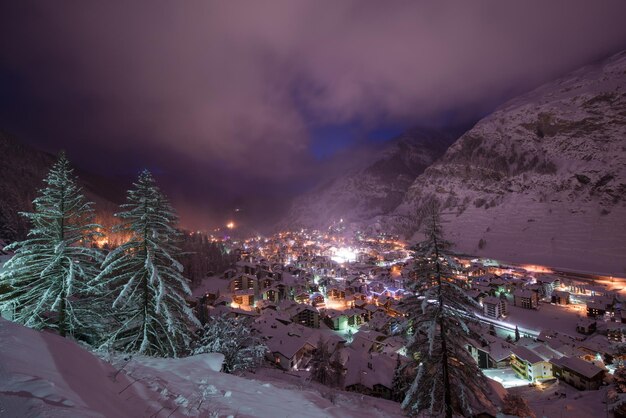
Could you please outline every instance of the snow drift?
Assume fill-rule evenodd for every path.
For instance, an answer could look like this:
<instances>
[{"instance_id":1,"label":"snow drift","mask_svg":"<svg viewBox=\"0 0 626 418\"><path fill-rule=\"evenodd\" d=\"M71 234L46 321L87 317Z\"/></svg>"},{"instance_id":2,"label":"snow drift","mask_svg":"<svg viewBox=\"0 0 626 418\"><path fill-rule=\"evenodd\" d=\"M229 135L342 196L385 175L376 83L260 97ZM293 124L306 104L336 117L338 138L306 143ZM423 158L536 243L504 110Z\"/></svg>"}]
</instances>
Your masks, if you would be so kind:
<instances>
[{"instance_id":1,"label":"snow drift","mask_svg":"<svg viewBox=\"0 0 626 418\"><path fill-rule=\"evenodd\" d=\"M112 365L100 359L76 343L53 334L29 329L0 318L0 416L15 417L113 417L117 418L206 416L213 417L301 417L305 418L350 417L402 417L399 404L384 400L340 392L322 394L313 388L297 387L280 380L263 381L248 379L219 372L224 357L220 354L204 354L178 359L135 357L129 361L122 357L112 357Z\"/></svg>"}]
</instances>

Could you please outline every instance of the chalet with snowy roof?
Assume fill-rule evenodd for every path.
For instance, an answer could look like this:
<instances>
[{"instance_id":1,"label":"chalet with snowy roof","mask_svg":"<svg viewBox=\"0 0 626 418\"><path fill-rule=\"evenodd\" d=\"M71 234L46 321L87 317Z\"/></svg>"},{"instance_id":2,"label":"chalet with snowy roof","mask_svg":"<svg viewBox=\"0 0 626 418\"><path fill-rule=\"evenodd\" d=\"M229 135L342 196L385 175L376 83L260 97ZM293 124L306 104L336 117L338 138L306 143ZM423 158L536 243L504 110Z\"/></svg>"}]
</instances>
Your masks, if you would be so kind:
<instances>
[{"instance_id":1,"label":"chalet with snowy roof","mask_svg":"<svg viewBox=\"0 0 626 418\"><path fill-rule=\"evenodd\" d=\"M538 309L538 300L539 300L537 292L529 289L518 289L513 294L514 302L514 306L519 307L526 309Z\"/></svg>"},{"instance_id":2,"label":"chalet with snowy roof","mask_svg":"<svg viewBox=\"0 0 626 418\"><path fill-rule=\"evenodd\" d=\"M608 340L614 342L619 343L626 342L626 324L621 322L608 322L606 324L607 336Z\"/></svg>"},{"instance_id":3,"label":"chalet with snowy roof","mask_svg":"<svg viewBox=\"0 0 626 418\"><path fill-rule=\"evenodd\" d=\"M325 305L325 301L324 296L320 293L316 292L316 293L311 294L309 300L312 306L317 307L324 307Z\"/></svg>"},{"instance_id":4,"label":"chalet with snowy roof","mask_svg":"<svg viewBox=\"0 0 626 418\"><path fill-rule=\"evenodd\" d=\"M383 311L376 311L367 322L367 328L369 329L388 334L391 328L391 323L392 325L393 318Z\"/></svg>"},{"instance_id":5,"label":"chalet with snowy roof","mask_svg":"<svg viewBox=\"0 0 626 418\"><path fill-rule=\"evenodd\" d=\"M287 335L276 336L264 342L268 348L269 352L268 358L279 367L285 370L291 370L306 366L306 364L310 358L311 354L316 348L306 337L298 335Z\"/></svg>"},{"instance_id":6,"label":"chalet with snowy roof","mask_svg":"<svg viewBox=\"0 0 626 418\"><path fill-rule=\"evenodd\" d=\"M248 274L239 274L230 279L229 286L229 291L232 293L243 290L251 290L254 292L258 290L258 280L256 276Z\"/></svg>"},{"instance_id":7,"label":"chalet with snowy roof","mask_svg":"<svg viewBox=\"0 0 626 418\"><path fill-rule=\"evenodd\" d=\"M591 301L586 304L587 311L587 316L591 318L595 318L604 316L605 315L607 311L606 304L603 303L598 301Z\"/></svg>"},{"instance_id":8,"label":"chalet with snowy roof","mask_svg":"<svg viewBox=\"0 0 626 418\"><path fill-rule=\"evenodd\" d=\"M487 273L487 269L481 265L479 264L472 264L467 270L468 277L469 276L474 277L482 276L486 274Z\"/></svg>"},{"instance_id":9,"label":"chalet with snowy roof","mask_svg":"<svg viewBox=\"0 0 626 418\"><path fill-rule=\"evenodd\" d=\"M361 329L356 333L354 334L353 339L350 345L353 349L360 351L368 352L373 351L381 351L383 347L383 341L388 337L384 334L376 331L370 330L365 330Z\"/></svg>"},{"instance_id":10,"label":"chalet with snowy roof","mask_svg":"<svg viewBox=\"0 0 626 418\"><path fill-rule=\"evenodd\" d=\"M235 267L237 270L239 272L250 275L256 275L256 274L258 270L258 266L254 263L249 261L242 260L235 263Z\"/></svg>"},{"instance_id":11,"label":"chalet with snowy roof","mask_svg":"<svg viewBox=\"0 0 626 418\"><path fill-rule=\"evenodd\" d=\"M387 310L388 315L389 315L393 317L404 317L408 315L409 311L409 307L404 304L400 301L394 300Z\"/></svg>"},{"instance_id":12,"label":"chalet with snowy roof","mask_svg":"<svg viewBox=\"0 0 626 418\"><path fill-rule=\"evenodd\" d=\"M521 378L533 382L550 379L553 378L552 370L552 366L549 361L552 356L558 356L558 354L550 350L546 346L541 345L534 348L519 346L512 348L511 362L510 364L515 373Z\"/></svg>"},{"instance_id":13,"label":"chalet with snowy roof","mask_svg":"<svg viewBox=\"0 0 626 418\"><path fill-rule=\"evenodd\" d=\"M238 307L234 307L227 305L218 305L208 311L209 317L215 317L223 315L227 317L234 318L256 318L259 314L255 310L243 309Z\"/></svg>"},{"instance_id":14,"label":"chalet with snowy roof","mask_svg":"<svg viewBox=\"0 0 626 418\"><path fill-rule=\"evenodd\" d=\"M561 283L560 277L552 275L547 275L543 274L537 276L536 279L537 284L542 285L547 291L549 293L560 287Z\"/></svg>"},{"instance_id":15,"label":"chalet with snowy roof","mask_svg":"<svg viewBox=\"0 0 626 418\"><path fill-rule=\"evenodd\" d=\"M591 363L576 357L562 357L558 359L552 359L551 363L553 367L553 373L556 378L567 383L580 390L597 390L602 384L605 374L605 370Z\"/></svg>"},{"instance_id":16,"label":"chalet with snowy roof","mask_svg":"<svg viewBox=\"0 0 626 418\"><path fill-rule=\"evenodd\" d=\"M400 336L390 336L382 341L383 348L382 346L382 352L390 355L394 355L401 351L405 347L406 343L404 337Z\"/></svg>"},{"instance_id":17,"label":"chalet with snowy roof","mask_svg":"<svg viewBox=\"0 0 626 418\"><path fill-rule=\"evenodd\" d=\"M202 299L202 303L213 305L218 298L223 294L228 292L228 282L224 280L217 277L210 277L205 279L204 279L198 288L194 289L193 295L199 299Z\"/></svg>"},{"instance_id":18,"label":"chalet with snowy roof","mask_svg":"<svg viewBox=\"0 0 626 418\"><path fill-rule=\"evenodd\" d=\"M505 298L497 297L490 296L483 299L483 311L484 315L491 318L498 319L506 315L507 309L507 302Z\"/></svg>"},{"instance_id":19,"label":"chalet with snowy roof","mask_svg":"<svg viewBox=\"0 0 626 418\"><path fill-rule=\"evenodd\" d=\"M485 296L491 295L492 296L495 294L493 290L488 284L484 283L473 283L470 290L469 291L473 290L476 291Z\"/></svg>"},{"instance_id":20,"label":"chalet with snowy roof","mask_svg":"<svg viewBox=\"0 0 626 418\"><path fill-rule=\"evenodd\" d=\"M393 378L398 361L397 354L393 356L381 353L374 353L366 354L355 351L349 359L346 365L346 375L344 381L345 390L364 394L371 396L387 399L391 399L393 394Z\"/></svg>"},{"instance_id":21,"label":"chalet with snowy roof","mask_svg":"<svg viewBox=\"0 0 626 418\"><path fill-rule=\"evenodd\" d=\"M260 296L261 299L272 303L277 303L281 300L280 295L281 297L281 291L277 284L261 291Z\"/></svg>"},{"instance_id":22,"label":"chalet with snowy roof","mask_svg":"<svg viewBox=\"0 0 626 418\"><path fill-rule=\"evenodd\" d=\"M348 325L348 316L345 311L341 311L333 309L327 309L323 319L326 325L333 330L338 331L347 329Z\"/></svg>"},{"instance_id":23,"label":"chalet with snowy roof","mask_svg":"<svg viewBox=\"0 0 626 418\"><path fill-rule=\"evenodd\" d=\"M297 304L293 306L286 311L289 315L290 319L295 323L303 325L312 328L319 328L320 324L320 316L318 311L313 306L304 304Z\"/></svg>"},{"instance_id":24,"label":"chalet with snowy roof","mask_svg":"<svg viewBox=\"0 0 626 418\"><path fill-rule=\"evenodd\" d=\"M498 295L503 292L511 292L511 286L508 281L499 276L493 276L489 282L489 286L492 290L492 294Z\"/></svg>"},{"instance_id":25,"label":"chalet with snowy roof","mask_svg":"<svg viewBox=\"0 0 626 418\"><path fill-rule=\"evenodd\" d=\"M255 291L252 289L245 289L241 290L238 290L233 293L232 296L233 303L240 306L254 306L255 300Z\"/></svg>"},{"instance_id":26,"label":"chalet with snowy roof","mask_svg":"<svg viewBox=\"0 0 626 418\"><path fill-rule=\"evenodd\" d=\"M359 326L365 323L362 310L352 308L344 311L348 319L348 326L358 327Z\"/></svg>"},{"instance_id":27,"label":"chalet with snowy roof","mask_svg":"<svg viewBox=\"0 0 626 418\"><path fill-rule=\"evenodd\" d=\"M478 303L481 304L484 299L489 294L479 289L473 288L465 291L467 295Z\"/></svg>"},{"instance_id":28,"label":"chalet with snowy roof","mask_svg":"<svg viewBox=\"0 0 626 418\"><path fill-rule=\"evenodd\" d=\"M327 295L330 299L335 300L345 300L346 298L346 293L345 289L343 289L335 287L331 287L331 288L327 290Z\"/></svg>"},{"instance_id":29,"label":"chalet with snowy roof","mask_svg":"<svg viewBox=\"0 0 626 418\"><path fill-rule=\"evenodd\" d=\"M477 363L480 369L503 368L510 367L512 350L515 346L500 338L491 335L487 335L483 337L488 343L485 345L475 342L470 345L468 349Z\"/></svg>"},{"instance_id":30,"label":"chalet with snowy roof","mask_svg":"<svg viewBox=\"0 0 626 418\"><path fill-rule=\"evenodd\" d=\"M596 331L597 325L596 321L592 319L588 318L583 318L578 321L578 322L576 326L576 331L581 334L588 335L592 334Z\"/></svg>"},{"instance_id":31,"label":"chalet with snowy roof","mask_svg":"<svg viewBox=\"0 0 626 418\"><path fill-rule=\"evenodd\" d=\"M585 353L584 358L595 359L599 355L605 358L610 358L614 356L615 352L615 348L614 344L609 341L606 336L602 335L594 335L584 340L579 342L577 348Z\"/></svg>"},{"instance_id":32,"label":"chalet with snowy roof","mask_svg":"<svg viewBox=\"0 0 626 418\"><path fill-rule=\"evenodd\" d=\"M295 301L302 304L310 302L310 297L309 293L305 292L299 292L294 298Z\"/></svg>"},{"instance_id":33,"label":"chalet with snowy roof","mask_svg":"<svg viewBox=\"0 0 626 418\"><path fill-rule=\"evenodd\" d=\"M558 305L566 305L570 304L570 293L566 291L557 290L553 290L551 298L551 302Z\"/></svg>"}]
</instances>

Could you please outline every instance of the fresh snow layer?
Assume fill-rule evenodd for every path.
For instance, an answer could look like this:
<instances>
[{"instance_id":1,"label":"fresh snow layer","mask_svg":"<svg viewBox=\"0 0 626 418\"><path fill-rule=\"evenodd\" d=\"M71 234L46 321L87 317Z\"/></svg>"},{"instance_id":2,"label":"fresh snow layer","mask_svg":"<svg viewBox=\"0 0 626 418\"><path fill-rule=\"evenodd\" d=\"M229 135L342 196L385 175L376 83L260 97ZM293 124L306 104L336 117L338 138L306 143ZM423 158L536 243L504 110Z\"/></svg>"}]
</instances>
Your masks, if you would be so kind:
<instances>
[{"instance_id":1,"label":"fresh snow layer","mask_svg":"<svg viewBox=\"0 0 626 418\"><path fill-rule=\"evenodd\" d=\"M45 332L37 332L0 318L0 416L13 417L137 417L144 416L148 410L148 403L135 401L139 396L137 386L120 393L132 381L126 376L120 373L114 381L115 369L70 340Z\"/></svg>"},{"instance_id":2,"label":"fresh snow layer","mask_svg":"<svg viewBox=\"0 0 626 418\"><path fill-rule=\"evenodd\" d=\"M311 387L290 385L285 382L272 382L253 380L219 372L223 358L222 354L206 354L177 359L134 357L129 361L119 356L111 357L115 367L94 355L74 342L50 333L37 331L0 319L0 417L113 417L117 418L206 416L217 417L306 417L310 418L343 417L402 417L399 404L379 399L365 397L324 388L318 391ZM122 366L124 371L115 374Z\"/></svg>"}]
</instances>

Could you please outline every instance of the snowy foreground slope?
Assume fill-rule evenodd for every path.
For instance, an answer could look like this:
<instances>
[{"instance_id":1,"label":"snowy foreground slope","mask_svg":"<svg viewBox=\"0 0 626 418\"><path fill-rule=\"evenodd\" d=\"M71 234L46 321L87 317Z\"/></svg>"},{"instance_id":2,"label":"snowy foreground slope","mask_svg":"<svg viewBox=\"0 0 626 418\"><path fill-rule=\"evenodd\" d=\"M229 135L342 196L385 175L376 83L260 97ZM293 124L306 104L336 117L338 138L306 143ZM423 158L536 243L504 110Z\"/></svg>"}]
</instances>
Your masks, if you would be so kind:
<instances>
[{"instance_id":1,"label":"snowy foreground slope","mask_svg":"<svg viewBox=\"0 0 626 418\"><path fill-rule=\"evenodd\" d=\"M155 417L213 416L226 417L310 417L402 417L398 404L383 400L342 393L334 396L334 404L312 389L289 388L284 382L263 382L225 374L214 370L221 366L221 354L207 354L179 359L134 358L116 375L117 369L71 341L49 333L31 330L0 318L0 417ZM123 359L116 359L117 367L124 363Z\"/></svg>"},{"instance_id":2,"label":"snowy foreground slope","mask_svg":"<svg viewBox=\"0 0 626 418\"><path fill-rule=\"evenodd\" d=\"M534 263L625 276L626 265L626 50L599 64L586 67L509 102L481 121L451 146L441 159L419 176L409 189L403 202L393 215L380 220L384 228L404 229L407 217L415 213L425 202L434 197L442 203L447 214L445 227L448 237L460 251L510 261Z\"/></svg>"}]
</instances>

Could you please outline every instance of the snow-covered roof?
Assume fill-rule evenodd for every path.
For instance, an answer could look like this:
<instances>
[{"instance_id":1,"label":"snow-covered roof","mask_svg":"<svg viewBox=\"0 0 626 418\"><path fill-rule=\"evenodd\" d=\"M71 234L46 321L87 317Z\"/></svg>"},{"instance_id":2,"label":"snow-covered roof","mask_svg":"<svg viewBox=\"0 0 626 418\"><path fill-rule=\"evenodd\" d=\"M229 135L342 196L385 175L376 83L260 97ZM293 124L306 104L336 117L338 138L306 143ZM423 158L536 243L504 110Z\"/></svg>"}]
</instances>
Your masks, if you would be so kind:
<instances>
[{"instance_id":1,"label":"snow-covered roof","mask_svg":"<svg viewBox=\"0 0 626 418\"><path fill-rule=\"evenodd\" d=\"M360 384L370 389L379 384L391 389L393 385L393 378L397 361L397 354L393 356L381 353L376 353L368 354L355 352L349 357L346 365L347 371L344 381L346 387L351 385Z\"/></svg>"},{"instance_id":2,"label":"snow-covered roof","mask_svg":"<svg viewBox=\"0 0 626 418\"><path fill-rule=\"evenodd\" d=\"M513 296L519 297L523 297L530 298L537 294L533 291L528 289L518 289L513 292Z\"/></svg>"},{"instance_id":3,"label":"snow-covered roof","mask_svg":"<svg viewBox=\"0 0 626 418\"><path fill-rule=\"evenodd\" d=\"M495 297L491 296L483 299L483 304L499 305L502 301L499 297Z\"/></svg>"},{"instance_id":4,"label":"snow-covered roof","mask_svg":"<svg viewBox=\"0 0 626 418\"><path fill-rule=\"evenodd\" d=\"M577 373L589 379L592 379L604 370L600 368L593 364L583 360L577 357L562 357L558 359L551 360L551 363L558 366L562 368L568 369Z\"/></svg>"},{"instance_id":5,"label":"snow-covered roof","mask_svg":"<svg viewBox=\"0 0 626 418\"><path fill-rule=\"evenodd\" d=\"M513 354L517 357L528 362L528 363L533 364L541 362L545 360L536 353L528 348L524 347L513 347L512 350Z\"/></svg>"},{"instance_id":6,"label":"snow-covered roof","mask_svg":"<svg viewBox=\"0 0 626 418\"><path fill-rule=\"evenodd\" d=\"M513 345L498 337L490 335L486 335L484 338L490 343L485 347L479 347L482 351L487 351L492 359L498 362L504 360L509 357L512 353Z\"/></svg>"},{"instance_id":7,"label":"snow-covered roof","mask_svg":"<svg viewBox=\"0 0 626 418\"><path fill-rule=\"evenodd\" d=\"M192 293L194 297L201 297L208 293L216 294L219 293L223 293L228 287L228 281L215 276L213 276L204 279L197 288L193 289Z\"/></svg>"}]
</instances>

